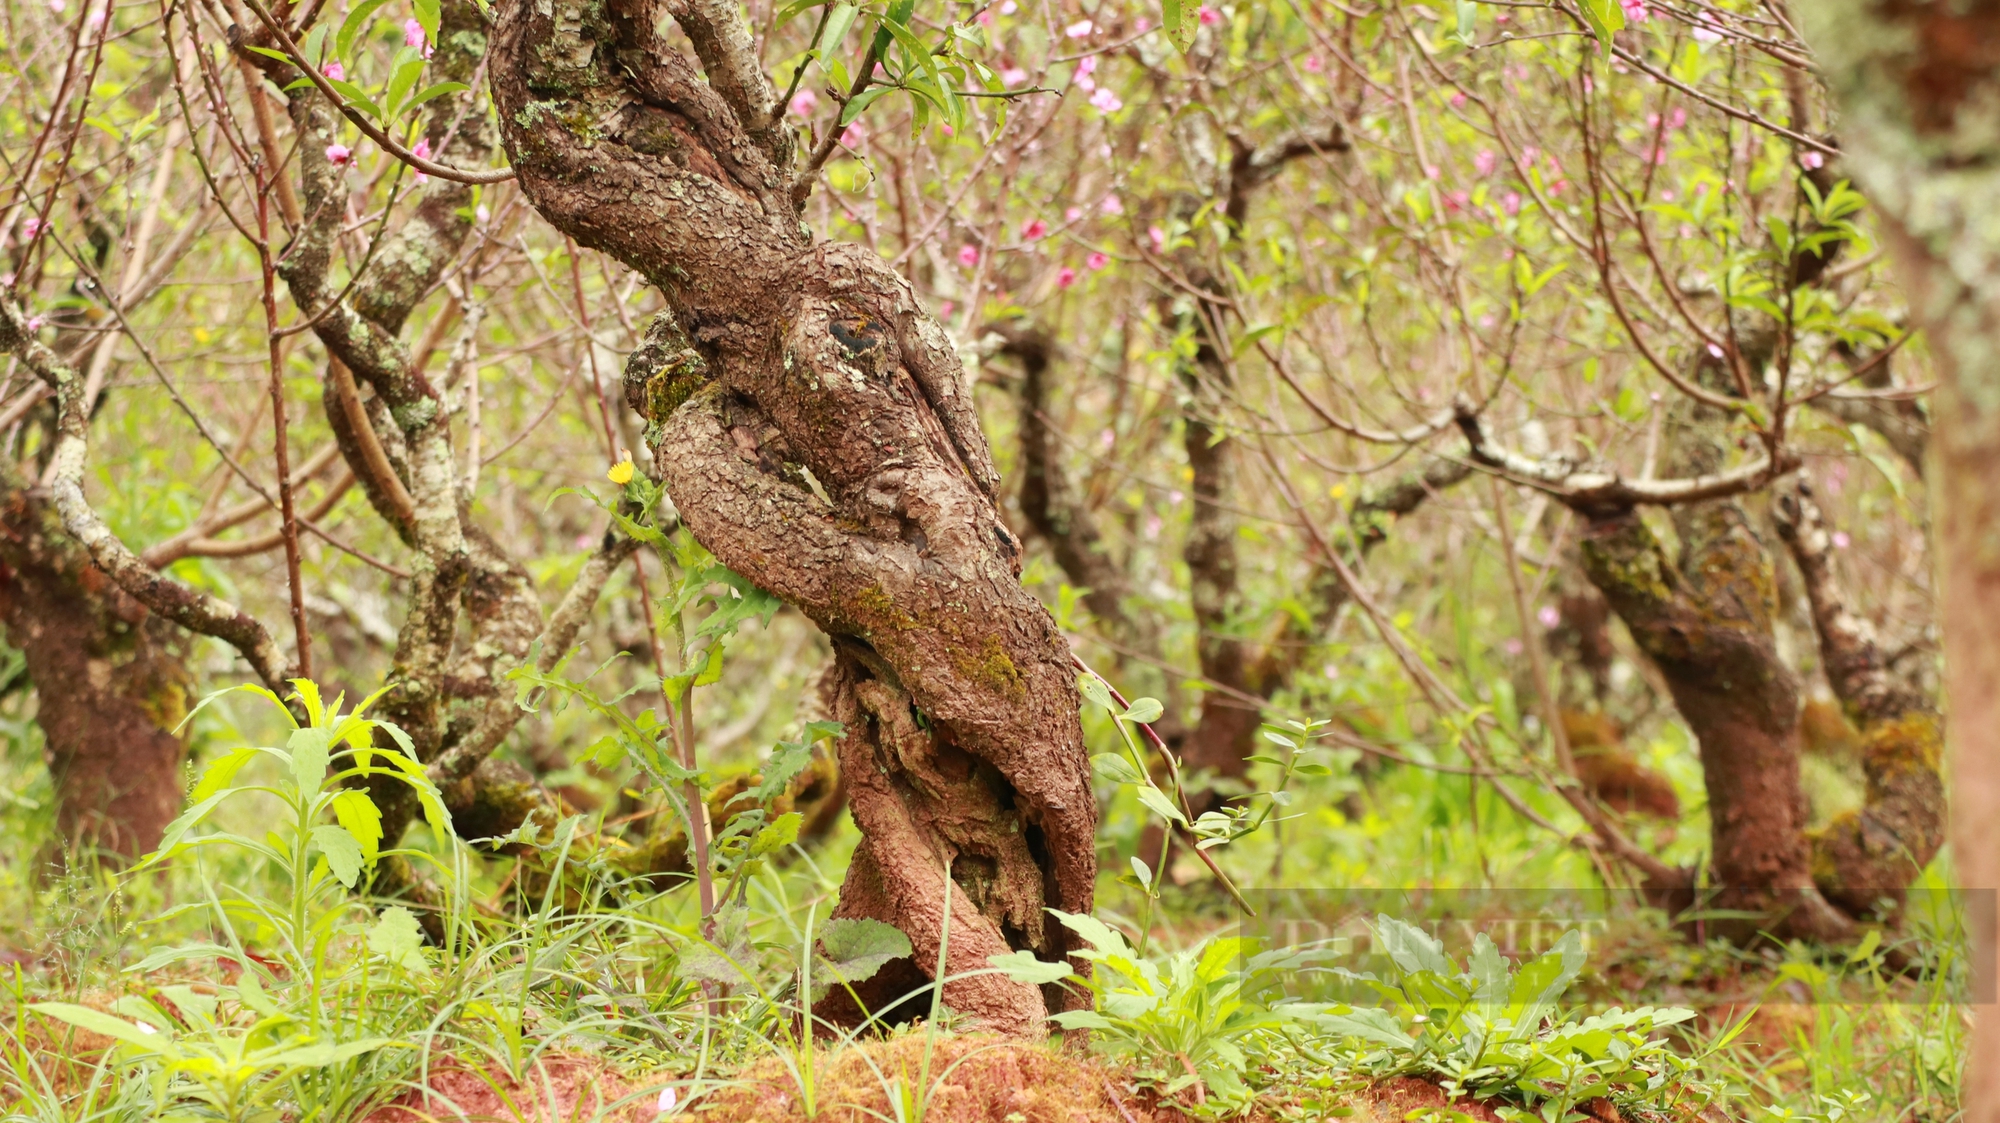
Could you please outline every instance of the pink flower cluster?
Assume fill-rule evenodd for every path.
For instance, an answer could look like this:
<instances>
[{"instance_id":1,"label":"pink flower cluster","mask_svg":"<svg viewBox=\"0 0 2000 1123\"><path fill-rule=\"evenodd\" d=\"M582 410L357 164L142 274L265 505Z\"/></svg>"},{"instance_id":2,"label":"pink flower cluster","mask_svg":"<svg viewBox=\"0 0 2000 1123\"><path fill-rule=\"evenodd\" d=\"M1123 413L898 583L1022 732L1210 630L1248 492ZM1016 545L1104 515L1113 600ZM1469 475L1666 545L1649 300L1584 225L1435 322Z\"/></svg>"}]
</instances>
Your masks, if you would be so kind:
<instances>
[{"instance_id":1,"label":"pink flower cluster","mask_svg":"<svg viewBox=\"0 0 2000 1123\"><path fill-rule=\"evenodd\" d=\"M417 50L421 57L427 59L431 58L435 50L429 42L423 25L416 18L410 18L404 22L404 41L406 46Z\"/></svg>"}]
</instances>

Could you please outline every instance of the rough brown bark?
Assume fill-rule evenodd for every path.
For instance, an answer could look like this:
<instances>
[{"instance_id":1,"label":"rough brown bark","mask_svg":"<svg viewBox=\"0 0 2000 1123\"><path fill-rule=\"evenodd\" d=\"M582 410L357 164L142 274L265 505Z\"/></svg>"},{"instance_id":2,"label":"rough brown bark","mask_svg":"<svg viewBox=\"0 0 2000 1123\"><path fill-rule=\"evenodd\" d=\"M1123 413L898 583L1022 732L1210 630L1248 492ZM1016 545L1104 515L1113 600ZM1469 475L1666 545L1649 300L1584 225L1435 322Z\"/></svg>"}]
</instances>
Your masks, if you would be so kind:
<instances>
[{"instance_id":1,"label":"rough brown bark","mask_svg":"<svg viewBox=\"0 0 2000 1123\"><path fill-rule=\"evenodd\" d=\"M797 218L790 131L772 115L770 85L742 56L740 12L647 0L514 1L499 10L491 72L503 136L526 197L559 229L639 270L661 288L671 310L652 363L628 367L628 391L648 415L656 463L688 528L723 562L794 605L837 640L845 664L828 710L849 723L839 750L855 817L868 837L843 897L841 915L868 915L902 927L920 951L938 938L945 864L954 870L953 951L1026 947L1053 959L1069 948L1063 929L1040 919L1043 906L1088 910L1095 871L1095 811L1068 650L1047 612L1018 583L1019 547L994 509L995 473L952 344L904 279L863 248L814 240ZM1006 1032L1037 1028L1048 1005L1032 988L987 975L947 987L950 1005ZM969 836L952 834L928 818L929 782L986 784L993 816ZM662 34L671 15L688 34L701 68Z\"/></svg>"},{"instance_id":2,"label":"rough brown bark","mask_svg":"<svg viewBox=\"0 0 2000 1123\"><path fill-rule=\"evenodd\" d=\"M23 651L37 698L36 720L45 735L44 751L55 787L58 832L69 855L95 850L126 859L151 851L182 804L185 743L174 731L187 711L192 683L185 664L187 637L118 588L64 531L55 513L20 480L8 478L0 495L0 613L10 642Z\"/></svg>"},{"instance_id":3,"label":"rough brown bark","mask_svg":"<svg viewBox=\"0 0 2000 1123\"><path fill-rule=\"evenodd\" d=\"M1672 561L1634 507L1594 512L1580 548L1586 573L1626 625L1635 643L1657 666L1699 745L1710 812L1712 906L1765 913L1766 922L1711 922L1709 929L1746 941L1761 929L1789 935L1842 941L1853 934L1853 923L1821 895L1814 884L1805 834L1806 806L1799 780L1798 689L1796 679L1777 654L1774 627L1776 589L1773 562L1738 501L1725 497L1673 508L1681 554ZM1725 413L1688 400L1675 407L1668 434L1668 466L1676 476L1696 477L1718 473L1729 445ZM1648 886L1655 895L1672 906L1691 903L1690 882ZM1721 385L1720 365L1704 359L1697 376Z\"/></svg>"},{"instance_id":4,"label":"rough brown bark","mask_svg":"<svg viewBox=\"0 0 2000 1123\"><path fill-rule=\"evenodd\" d=\"M1866 796L1861 810L1844 813L1812 837L1814 875L1824 894L1857 916L1873 911L1881 900L1896 902L1943 845L1946 811L1941 763L1943 732L1939 713L1927 694L1890 670L1871 623L1848 610L1832 568L1833 550L1822 514L1803 482L1779 497L1776 524L1803 576L1829 684L1861 737Z\"/></svg>"}]
</instances>

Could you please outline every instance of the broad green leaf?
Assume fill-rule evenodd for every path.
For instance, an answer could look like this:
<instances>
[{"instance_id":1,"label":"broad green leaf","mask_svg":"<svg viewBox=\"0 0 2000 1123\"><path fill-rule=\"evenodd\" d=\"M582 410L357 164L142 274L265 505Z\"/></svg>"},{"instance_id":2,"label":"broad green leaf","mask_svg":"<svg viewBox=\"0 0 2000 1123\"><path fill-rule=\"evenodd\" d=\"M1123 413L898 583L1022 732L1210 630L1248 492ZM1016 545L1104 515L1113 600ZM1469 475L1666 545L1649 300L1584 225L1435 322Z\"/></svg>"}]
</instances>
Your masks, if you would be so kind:
<instances>
[{"instance_id":1,"label":"broad green leaf","mask_svg":"<svg viewBox=\"0 0 2000 1123\"><path fill-rule=\"evenodd\" d=\"M1578 4L1592 32L1598 40L1603 54L1609 55L1613 35L1626 26L1626 20L1620 0L1578 0Z\"/></svg>"},{"instance_id":2,"label":"broad green leaf","mask_svg":"<svg viewBox=\"0 0 2000 1123\"><path fill-rule=\"evenodd\" d=\"M414 0L414 14L425 33L428 42L435 45L438 40L441 10L441 0Z\"/></svg>"},{"instance_id":3,"label":"broad green leaf","mask_svg":"<svg viewBox=\"0 0 2000 1123\"><path fill-rule=\"evenodd\" d=\"M803 815L798 812L788 812L763 827L751 842L747 856L754 859L780 850L796 841L803 821Z\"/></svg>"},{"instance_id":4,"label":"broad green leaf","mask_svg":"<svg viewBox=\"0 0 2000 1123\"><path fill-rule=\"evenodd\" d=\"M333 875L350 890L356 886L364 863L361 847L355 837L343 825L323 824L311 828L312 845L324 856Z\"/></svg>"},{"instance_id":5,"label":"broad green leaf","mask_svg":"<svg viewBox=\"0 0 2000 1123\"><path fill-rule=\"evenodd\" d=\"M423 937L420 924L413 912L403 906L391 906L384 909L368 931L367 942L370 952L383 956L389 962L418 974L427 974L430 970L428 962L423 954Z\"/></svg>"},{"instance_id":6,"label":"broad green leaf","mask_svg":"<svg viewBox=\"0 0 2000 1123\"><path fill-rule=\"evenodd\" d=\"M820 942L826 964L836 972L839 980L852 985L867 980L888 963L912 955L912 947L906 935L892 925L868 918L843 918L829 921L821 931Z\"/></svg>"},{"instance_id":7,"label":"broad green leaf","mask_svg":"<svg viewBox=\"0 0 2000 1123\"><path fill-rule=\"evenodd\" d=\"M1199 0L1162 0L1162 22L1170 40L1178 51L1184 54L1189 50L1199 29Z\"/></svg>"},{"instance_id":8,"label":"broad green leaf","mask_svg":"<svg viewBox=\"0 0 2000 1123\"><path fill-rule=\"evenodd\" d=\"M1113 701L1109 690L1102 680L1093 674L1086 673L1079 676L1078 685L1083 696L1088 702L1114 712L1119 711Z\"/></svg>"},{"instance_id":9,"label":"broad green leaf","mask_svg":"<svg viewBox=\"0 0 2000 1123\"><path fill-rule=\"evenodd\" d=\"M1141 784L1136 788L1138 797L1144 805L1163 817L1183 826L1189 825L1186 816L1174 805L1169 797L1158 788L1149 784Z\"/></svg>"},{"instance_id":10,"label":"broad green leaf","mask_svg":"<svg viewBox=\"0 0 2000 1123\"><path fill-rule=\"evenodd\" d=\"M1008 953L989 956L987 960L988 965L998 969L1014 982L1037 986L1055 983L1071 976L1074 972L1066 962L1051 962L1038 960L1031 951L1023 949Z\"/></svg>"},{"instance_id":11,"label":"broad green leaf","mask_svg":"<svg viewBox=\"0 0 2000 1123\"><path fill-rule=\"evenodd\" d=\"M1050 1020L1067 1030L1084 1029L1107 1031L1116 1029L1115 1024L1102 1015L1093 1011L1078 1010L1059 1013L1051 1016Z\"/></svg>"},{"instance_id":12,"label":"broad green leaf","mask_svg":"<svg viewBox=\"0 0 2000 1123\"><path fill-rule=\"evenodd\" d=\"M1570 984L1581 972L1585 959L1579 934L1573 930L1565 933L1548 952L1521 967L1515 978L1510 996L1510 1004L1533 1010L1553 1005Z\"/></svg>"},{"instance_id":13,"label":"broad green leaf","mask_svg":"<svg viewBox=\"0 0 2000 1123\"><path fill-rule=\"evenodd\" d=\"M1145 724L1158 720L1164 712L1164 707L1158 700L1150 697L1143 697L1135 700L1122 716L1124 720Z\"/></svg>"},{"instance_id":14,"label":"broad green leaf","mask_svg":"<svg viewBox=\"0 0 2000 1123\"><path fill-rule=\"evenodd\" d=\"M339 823L348 830L358 843L365 861L372 864L379 853L379 845L383 836L380 811L364 789L346 789L337 794L332 801L332 809Z\"/></svg>"},{"instance_id":15,"label":"broad green leaf","mask_svg":"<svg viewBox=\"0 0 2000 1123\"><path fill-rule=\"evenodd\" d=\"M425 88L413 96L402 105L400 112L407 114L431 100L441 96L461 92L470 88L464 83L455 81L443 81Z\"/></svg>"},{"instance_id":16,"label":"broad green leaf","mask_svg":"<svg viewBox=\"0 0 2000 1123\"><path fill-rule=\"evenodd\" d=\"M309 727L295 730L288 740L287 749L291 757L291 774L301 793L308 796L318 793L326 782L330 753L331 730L321 727Z\"/></svg>"},{"instance_id":17,"label":"broad green leaf","mask_svg":"<svg viewBox=\"0 0 2000 1123\"><path fill-rule=\"evenodd\" d=\"M327 723L322 699L317 683L310 679L300 678L290 680L296 695L301 701L313 726L322 726Z\"/></svg>"},{"instance_id":18,"label":"broad green leaf","mask_svg":"<svg viewBox=\"0 0 2000 1123\"><path fill-rule=\"evenodd\" d=\"M412 49L406 48L401 52L383 96L383 104L386 114L398 115L403 111L402 100L414 87L424 68L424 60Z\"/></svg>"},{"instance_id":19,"label":"broad green leaf","mask_svg":"<svg viewBox=\"0 0 2000 1123\"><path fill-rule=\"evenodd\" d=\"M1095 754L1091 759L1093 767L1098 774L1116 782L1134 784L1143 782L1141 775L1125 755L1118 753Z\"/></svg>"},{"instance_id":20,"label":"broad green leaf","mask_svg":"<svg viewBox=\"0 0 2000 1123\"><path fill-rule=\"evenodd\" d=\"M852 4L836 4L829 16L824 30L816 46L823 57L832 56L838 52L855 19L859 10L857 6Z\"/></svg>"}]
</instances>

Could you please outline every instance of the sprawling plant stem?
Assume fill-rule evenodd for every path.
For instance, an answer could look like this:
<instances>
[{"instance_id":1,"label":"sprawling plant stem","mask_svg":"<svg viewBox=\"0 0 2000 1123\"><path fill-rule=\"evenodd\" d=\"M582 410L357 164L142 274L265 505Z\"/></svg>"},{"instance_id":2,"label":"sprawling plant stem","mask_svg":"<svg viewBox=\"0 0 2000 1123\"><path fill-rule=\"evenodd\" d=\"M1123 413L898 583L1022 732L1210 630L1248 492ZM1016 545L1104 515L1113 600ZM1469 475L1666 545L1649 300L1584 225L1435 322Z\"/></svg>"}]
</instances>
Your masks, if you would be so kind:
<instances>
[{"instance_id":1,"label":"sprawling plant stem","mask_svg":"<svg viewBox=\"0 0 2000 1123\"><path fill-rule=\"evenodd\" d=\"M1067 648L1048 613L1018 584L1019 548L992 503L997 479L952 344L903 278L862 248L814 240L801 224L792 194L792 143L730 6L638 0L569 0L501 7L491 72L502 132L522 189L545 218L583 244L604 250L659 284L671 310L666 332L686 341L628 369L628 394L648 417L656 465L689 529L723 562L799 608L838 641L840 665L827 681L830 711L848 724L838 752L864 838L840 910L896 923L912 938L919 966L937 955L946 864L968 902L950 940L953 967L985 950L1028 948L1049 959L1067 953L1067 937L1042 908L1088 909L1095 870L1095 811ZM1006 1032L1033 1030L1049 1007L1041 993L995 975L948 986L952 1008ZM659 30L671 15L687 33L708 79Z\"/></svg>"}]
</instances>

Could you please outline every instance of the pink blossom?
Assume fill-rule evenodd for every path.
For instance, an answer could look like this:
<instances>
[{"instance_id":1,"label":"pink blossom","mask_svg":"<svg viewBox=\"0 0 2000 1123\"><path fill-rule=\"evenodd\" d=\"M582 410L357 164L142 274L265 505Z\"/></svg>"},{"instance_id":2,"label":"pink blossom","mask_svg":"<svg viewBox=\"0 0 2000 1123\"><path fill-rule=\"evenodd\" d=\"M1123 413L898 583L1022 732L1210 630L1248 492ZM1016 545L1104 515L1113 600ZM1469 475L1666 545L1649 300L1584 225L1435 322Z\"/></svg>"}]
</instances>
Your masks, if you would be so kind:
<instances>
[{"instance_id":1,"label":"pink blossom","mask_svg":"<svg viewBox=\"0 0 2000 1123\"><path fill-rule=\"evenodd\" d=\"M1841 531L1834 531L1831 536L1832 545L1837 549L1845 550L1849 548L1851 544L1851 539L1847 532Z\"/></svg>"},{"instance_id":2,"label":"pink blossom","mask_svg":"<svg viewBox=\"0 0 2000 1123\"><path fill-rule=\"evenodd\" d=\"M1028 74L1025 69L1018 67L1009 67L1001 70L1000 77L1004 85L1011 88L1024 84L1028 79Z\"/></svg>"},{"instance_id":3,"label":"pink blossom","mask_svg":"<svg viewBox=\"0 0 2000 1123\"><path fill-rule=\"evenodd\" d=\"M1102 213L1109 216L1116 216L1125 213L1120 196L1113 194L1105 197L1099 208Z\"/></svg>"},{"instance_id":4,"label":"pink blossom","mask_svg":"<svg viewBox=\"0 0 2000 1123\"><path fill-rule=\"evenodd\" d=\"M1717 344L1712 342L1706 345L1706 352L1713 358L1720 359L1724 358L1724 350Z\"/></svg>"},{"instance_id":5,"label":"pink blossom","mask_svg":"<svg viewBox=\"0 0 2000 1123\"><path fill-rule=\"evenodd\" d=\"M1205 26L1219 24L1222 20L1221 14L1213 8L1203 5L1198 12L1198 20L1200 24Z\"/></svg>"},{"instance_id":6,"label":"pink blossom","mask_svg":"<svg viewBox=\"0 0 2000 1123\"><path fill-rule=\"evenodd\" d=\"M1683 128L1687 120L1687 114L1684 107L1676 107L1672 112L1669 119L1670 128L1678 129Z\"/></svg>"},{"instance_id":7,"label":"pink blossom","mask_svg":"<svg viewBox=\"0 0 2000 1123\"><path fill-rule=\"evenodd\" d=\"M428 137L421 138L412 149L412 154L420 159L429 160L432 154L432 149ZM420 170L415 173L415 183L426 183L428 176Z\"/></svg>"},{"instance_id":8,"label":"pink blossom","mask_svg":"<svg viewBox=\"0 0 2000 1123\"><path fill-rule=\"evenodd\" d=\"M1097 89L1090 99L1090 104L1099 110L1101 114L1107 115L1122 109L1123 103L1111 89L1107 88Z\"/></svg>"},{"instance_id":9,"label":"pink blossom","mask_svg":"<svg viewBox=\"0 0 2000 1123\"><path fill-rule=\"evenodd\" d=\"M1111 260L1108 255L1102 252L1092 252L1086 260L1086 266L1093 271L1101 271L1109 265Z\"/></svg>"},{"instance_id":10,"label":"pink blossom","mask_svg":"<svg viewBox=\"0 0 2000 1123\"><path fill-rule=\"evenodd\" d=\"M841 135L841 143L851 149L857 149L865 143L867 138L867 133L861 121L856 121L844 129Z\"/></svg>"},{"instance_id":11,"label":"pink blossom","mask_svg":"<svg viewBox=\"0 0 2000 1123\"><path fill-rule=\"evenodd\" d=\"M789 103L789 112L793 115L804 117L808 117L817 109L818 95L811 89L802 89L793 96Z\"/></svg>"},{"instance_id":12,"label":"pink blossom","mask_svg":"<svg viewBox=\"0 0 2000 1123\"><path fill-rule=\"evenodd\" d=\"M1554 605L1544 605L1538 610L1537 619L1546 628L1555 628L1560 621L1560 612Z\"/></svg>"},{"instance_id":13,"label":"pink blossom","mask_svg":"<svg viewBox=\"0 0 2000 1123\"><path fill-rule=\"evenodd\" d=\"M1660 127L1662 121L1661 115L1657 113L1652 113L1647 116L1646 121L1647 129L1656 130Z\"/></svg>"},{"instance_id":14,"label":"pink blossom","mask_svg":"<svg viewBox=\"0 0 2000 1123\"><path fill-rule=\"evenodd\" d=\"M409 18L404 23L404 39L406 47L417 49L420 56L427 59L432 56L433 49L429 43L423 26L416 18Z\"/></svg>"},{"instance_id":15,"label":"pink blossom","mask_svg":"<svg viewBox=\"0 0 2000 1123\"><path fill-rule=\"evenodd\" d=\"M1671 188L1662 190L1661 195L1662 201L1671 202L1676 199L1676 192Z\"/></svg>"},{"instance_id":16,"label":"pink blossom","mask_svg":"<svg viewBox=\"0 0 2000 1123\"><path fill-rule=\"evenodd\" d=\"M956 306L955 302L951 300L945 300L940 303L939 313L941 318L949 318L955 310Z\"/></svg>"},{"instance_id":17,"label":"pink blossom","mask_svg":"<svg viewBox=\"0 0 2000 1123\"><path fill-rule=\"evenodd\" d=\"M1148 228L1148 237L1155 253L1163 252L1166 244L1166 234L1157 224Z\"/></svg>"},{"instance_id":18,"label":"pink blossom","mask_svg":"<svg viewBox=\"0 0 2000 1123\"><path fill-rule=\"evenodd\" d=\"M1484 149L1477 153L1474 159L1474 168L1477 174L1483 178L1492 175L1497 166L1497 157L1493 151Z\"/></svg>"},{"instance_id":19,"label":"pink blossom","mask_svg":"<svg viewBox=\"0 0 2000 1123\"><path fill-rule=\"evenodd\" d=\"M106 21L106 13L103 11L94 11L90 15L87 21L88 26L93 32L102 29Z\"/></svg>"},{"instance_id":20,"label":"pink blossom","mask_svg":"<svg viewBox=\"0 0 2000 1123\"><path fill-rule=\"evenodd\" d=\"M1508 655L1513 656L1519 656L1524 649L1521 639L1511 637L1503 642L1503 648Z\"/></svg>"},{"instance_id":21,"label":"pink blossom","mask_svg":"<svg viewBox=\"0 0 2000 1123\"><path fill-rule=\"evenodd\" d=\"M1143 16L1136 18L1133 22L1134 34L1143 34L1152 28L1151 22L1149 18Z\"/></svg>"},{"instance_id":22,"label":"pink blossom","mask_svg":"<svg viewBox=\"0 0 2000 1123\"><path fill-rule=\"evenodd\" d=\"M981 10L974 19L982 26L990 28L994 25L995 19L990 10Z\"/></svg>"},{"instance_id":23,"label":"pink blossom","mask_svg":"<svg viewBox=\"0 0 2000 1123\"><path fill-rule=\"evenodd\" d=\"M1073 206L1066 209L1065 214L1065 222L1072 225L1082 218L1084 213L1081 207Z\"/></svg>"},{"instance_id":24,"label":"pink blossom","mask_svg":"<svg viewBox=\"0 0 2000 1123\"><path fill-rule=\"evenodd\" d=\"M1040 219L1034 219L1024 225L1021 232L1023 239L1027 241L1035 241L1045 236L1048 230L1048 226L1046 222Z\"/></svg>"},{"instance_id":25,"label":"pink blossom","mask_svg":"<svg viewBox=\"0 0 2000 1123\"><path fill-rule=\"evenodd\" d=\"M1562 194L1569 186L1566 178L1558 178L1554 183L1549 186L1549 194L1558 196Z\"/></svg>"},{"instance_id":26,"label":"pink blossom","mask_svg":"<svg viewBox=\"0 0 2000 1123\"><path fill-rule=\"evenodd\" d=\"M999 7L999 11L1001 15L1013 15L1018 9L1017 0L1003 0Z\"/></svg>"},{"instance_id":27,"label":"pink blossom","mask_svg":"<svg viewBox=\"0 0 2000 1123\"><path fill-rule=\"evenodd\" d=\"M344 67L340 61L336 59L328 62L323 66L322 71L325 77L332 81L343 81L345 77Z\"/></svg>"},{"instance_id":28,"label":"pink blossom","mask_svg":"<svg viewBox=\"0 0 2000 1123\"><path fill-rule=\"evenodd\" d=\"M1098 55L1086 55L1076 63L1075 73L1080 76L1093 74L1098 66Z\"/></svg>"},{"instance_id":29,"label":"pink blossom","mask_svg":"<svg viewBox=\"0 0 2000 1123\"><path fill-rule=\"evenodd\" d=\"M960 248L957 254L957 259L962 266L969 268L977 265L980 256L978 248L971 244L966 244Z\"/></svg>"},{"instance_id":30,"label":"pink blossom","mask_svg":"<svg viewBox=\"0 0 2000 1123\"><path fill-rule=\"evenodd\" d=\"M1653 150L1652 157L1653 164L1657 166L1664 166L1667 162L1668 154L1664 145L1656 145Z\"/></svg>"},{"instance_id":31,"label":"pink blossom","mask_svg":"<svg viewBox=\"0 0 2000 1123\"><path fill-rule=\"evenodd\" d=\"M334 144L325 147L325 155L328 162L336 166L352 164L352 150L347 146L339 144Z\"/></svg>"},{"instance_id":32,"label":"pink blossom","mask_svg":"<svg viewBox=\"0 0 2000 1123\"><path fill-rule=\"evenodd\" d=\"M484 204L480 204L475 209L475 217L477 221L483 224L489 221L491 216L489 210Z\"/></svg>"},{"instance_id":33,"label":"pink blossom","mask_svg":"<svg viewBox=\"0 0 2000 1123\"><path fill-rule=\"evenodd\" d=\"M1809 170L1815 170L1824 166L1825 160L1823 153L1809 150L1803 153L1799 159L1800 165Z\"/></svg>"},{"instance_id":34,"label":"pink blossom","mask_svg":"<svg viewBox=\"0 0 2000 1123\"><path fill-rule=\"evenodd\" d=\"M1539 149L1533 146L1528 146L1522 149L1519 159L1519 166L1523 172L1529 169L1538 157Z\"/></svg>"},{"instance_id":35,"label":"pink blossom","mask_svg":"<svg viewBox=\"0 0 2000 1123\"><path fill-rule=\"evenodd\" d=\"M31 241L37 238L48 229L50 224L46 220L32 216L25 219L22 224L22 231L25 239Z\"/></svg>"},{"instance_id":36,"label":"pink blossom","mask_svg":"<svg viewBox=\"0 0 2000 1123\"><path fill-rule=\"evenodd\" d=\"M1441 175L1441 169L1436 165L1425 165L1423 171L1425 178L1434 181L1440 180Z\"/></svg>"},{"instance_id":37,"label":"pink blossom","mask_svg":"<svg viewBox=\"0 0 2000 1123\"><path fill-rule=\"evenodd\" d=\"M1722 38L1720 22L1709 12L1701 12L1692 32L1692 36L1698 43L1711 44L1718 42Z\"/></svg>"},{"instance_id":38,"label":"pink blossom","mask_svg":"<svg viewBox=\"0 0 2000 1123\"><path fill-rule=\"evenodd\" d=\"M1455 190L1446 194L1443 199L1444 205L1448 211L1455 212L1462 210L1470 199L1467 192L1463 190Z\"/></svg>"},{"instance_id":39,"label":"pink blossom","mask_svg":"<svg viewBox=\"0 0 2000 1123\"><path fill-rule=\"evenodd\" d=\"M29 316L24 322L24 329L31 334L39 331L45 325L45 319L41 314Z\"/></svg>"},{"instance_id":40,"label":"pink blossom","mask_svg":"<svg viewBox=\"0 0 2000 1123\"><path fill-rule=\"evenodd\" d=\"M1115 429L1107 427L1099 433L1099 442L1102 449L1109 450L1115 447L1116 437Z\"/></svg>"},{"instance_id":41,"label":"pink blossom","mask_svg":"<svg viewBox=\"0 0 2000 1123\"><path fill-rule=\"evenodd\" d=\"M1077 275L1076 270L1069 266L1063 266L1058 273L1056 282L1058 289L1066 289L1074 285Z\"/></svg>"},{"instance_id":42,"label":"pink blossom","mask_svg":"<svg viewBox=\"0 0 2000 1123\"><path fill-rule=\"evenodd\" d=\"M1449 100L1449 104L1455 109L1462 109L1467 103L1468 99L1466 95L1463 91L1454 91Z\"/></svg>"},{"instance_id":43,"label":"pink blossom","mask_svg":"<svg viewBox=\"0 0 2000 1123\"><path fill-rule=\"evenodd\" d=\"M1089 74L1079 74L1074 77L1074 83L1080 89L1088 93L1096 91L1097 87L1095 80Z\"/></svg>"},{"instance_id":44,"label":"pink blossom","mask_svg":"<svg viewBox=\"0 0 2000 1123\"><path fill-rule=\"evenodd\" d=\"M49 0L49 7L52 13L59 14L66 10L66 0Z\"/></svg>"},{"instance_id":45,"label":"pink blossom","mask_svg":"<svg viewBox=\"0 0 2000 1123\"><path fill-rule=\"evenodd\" d=\"M1306 72L1317 74L1322 72L1324 68L1323 60L1317 55L1308 55L1303 62L1303 68Z\"/></svg>"},{"instance_id":46,"label":"pink blossom","mask_svg":"<svg viewBox=\"0 0 2000 1123\"><path fill-rule=\"evenodd\" d=\"M1068 38L1075 39L1087 38L1096 29L1094 23L1089 19L1084 19L1065 27L1065 34Z\"/></svg>"},{"instance_id":47,"label":"pink blossom","mask_svg":"<svg viewBox=\"0 0 2000 1123\"><path fill-rule=\"evenodd\" d=\"M1644 23L1649 19L1650 13L1644 0L1619 0L1629 23Z\"/></svg>"},{"instance_id":48,"label":"pink blossom","mask_svg":"<svg viewBox=\"0 0 2000 1123\"><path fill-rule=\"evenodd\" d=\"M1477 322L1480 330L1490 330L1497 322L1496 317L1490 313L1480 315Z\"/></svg>"},{"instance_id":49,"label":"pink blossom","mask_svg":"<svg viewBox=\"0 0 2000 1123\"><path fill-rule=\"evenodd\" d=\"M1824 486L1828 495L1836 497L1842 493L1848 473L1848 467L1844 461L1837 461L1829 468L1824 481Z\"/></svg>"},{"instance_id":50,"label":"pink blossom","mask_svg":"<svg viewBox=\"0 0 2000 1123\"><path fill-rule=\"evenodd\" d=\"M658 1113L669 1113L675 1109L677 1102L677 1094L671 1086L662 1090L656 1104Z\"/></svg>"},{"instance_id":51,"label":"pink blossom","mask_svg":"<svg viewBox=\"0 0 2000 1123\"><path fill-rule=\"evenodd\" d=\"M1522 204L1522 197L1518 192L1508 191L1502 200L1502 207L1505 214L1511 217L1519 214Z\"/></svg>"},{"instance_id":52,"label":"pink blossom","mask_svg":"<svg viewBox=\"0 0 2000 1123\"><path fill-rule=\"evenodd\" d=\"M955 130L948 124L940 123L938 127L941 134L945 137L949 138L955 136Z\"/></svg>"}]
</instances>

